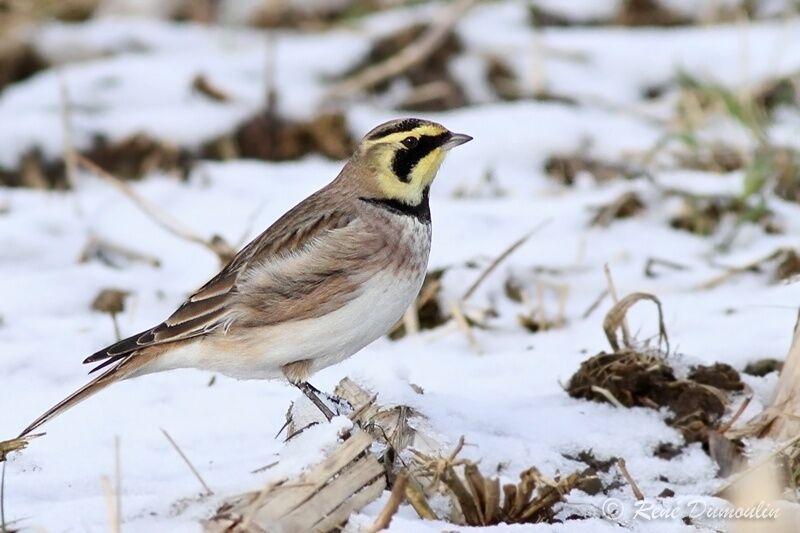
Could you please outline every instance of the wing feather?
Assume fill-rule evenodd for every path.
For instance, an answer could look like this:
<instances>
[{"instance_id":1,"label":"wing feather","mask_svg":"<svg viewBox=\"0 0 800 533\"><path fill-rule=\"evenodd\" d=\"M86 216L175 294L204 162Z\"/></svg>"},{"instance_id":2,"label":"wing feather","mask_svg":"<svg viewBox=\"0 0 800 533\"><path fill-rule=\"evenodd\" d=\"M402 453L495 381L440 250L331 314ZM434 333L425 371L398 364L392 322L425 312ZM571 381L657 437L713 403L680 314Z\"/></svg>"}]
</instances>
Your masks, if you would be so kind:
<instances>
[{"instance_id":1,"label":"wing feather","mask_svg":"<svg viewBox=\"0 0 800 533\"><path fill-rule=\"evenodd\" d=\"M188 339L205 335L220 327L229 327L233 319L231 302L241 296L238 291L240 282L253 267L282 260L308 249L310 244L329 232L346 227L357 218L356 214L341 208L324 208L331 203L325 200L324 188L300 203L247 245L212 279L196 291L166 320L154 327L115 343L86 358L83 363L103 362L90 372L95 372L145 347ZM292 291L284 291L282 287L286 280L276 280L271 285L274 294L270 301L274 304L289 299L294 295Z\"/></svg>"}]
</instances>

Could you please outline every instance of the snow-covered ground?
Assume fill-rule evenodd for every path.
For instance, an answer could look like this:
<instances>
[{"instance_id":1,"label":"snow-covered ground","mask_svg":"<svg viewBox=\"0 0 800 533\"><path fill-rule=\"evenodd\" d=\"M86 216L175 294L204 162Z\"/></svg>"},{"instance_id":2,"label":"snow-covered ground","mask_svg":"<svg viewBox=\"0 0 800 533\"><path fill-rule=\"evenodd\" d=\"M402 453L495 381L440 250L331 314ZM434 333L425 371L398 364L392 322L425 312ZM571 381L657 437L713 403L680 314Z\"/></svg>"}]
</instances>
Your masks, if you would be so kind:
<instances>
[{"instance_id":1,"label":"snow-covered ground","mask_svg":"<svg viewBox=\"0 0 800 533\"><path fill-rule=\"evenodd\" d=\"M708 496L720 485L715 464L697 443L670 461L653 456L659 443L681 443L681 435L664 423L665 414L644 408L624 409L570 398L562 387L584 359L608 347L601 327L608 300L584 319L584 313L607 286L602 266L609 264L619 292L648 291L660 297L678 366L723 361L740 370L751 360L785 357L800 298L800 284L770 284L769 274L744 274L708 291L697 287L722 272L717 264L740 266L782 247L796 247L800 226L800 205L770 197L785 232L774 236L751 224L741 228L726 255L717 249L727 229L707 238L670 228L669 220L678 210L677 200L665 200L658 185L711 193L737 193L745 177L741 170L725 175L678 169L656 171L653 181L620 179L600 185L584 174L569 188L546 177L542 165L549 155L573 151L589 138L593 157L635 161L660 141L673 109L674 99L643 100L643 89L675 78L678 70L740 90L800 69L800 20L674 29L550 28L537 33L528 25L524 1L480 4L458 24L467 51L450 66L479 104L425 116L476 139L450 155L431 192L434 231L431 268L450 267L444 276L443 303L456 300L491 260L527 231L540 228L482 284L467 306L498 310L488 329L473 329L478 349L452 324L396 341L381 339L349 360L314 377L314 386L329 391L345 375L379 394L382 402L408 404L422 412L450 446L463 434L467 443L462 454L511 481L533 464L549 477L585 467L567 457L589 449L599 458L622 457L646 496L654 499L668 487L676 497L658 500L667 509L698 501L722 505ZM101 478L114 476L115 441L121 462L123 528L127 531L196 531L226 495L259 488L270 479L318 459L335 438L337 425L316 427L308 437L286 444L275 436L297 391L282 383L234 380L193 371L177 371L117 384L45 426L48 434L8 460L5 483L5 516L12 525L56 531L107 531L109 517ZM114 189L88 174L81 174L73 192L0 189L0 438L10 438L41 412L86 381L82 357L115 340L111 318L89 308L100 289L114 286L131 292L119 326L126 335L162 321L189 293L215 273L219 262L207 250L166 233ZM73 142L81 149L99 132L116 139L141 131L191 148L227 130L259 108L263 95L267 39L257 31L145 20L103 19L70 26L52 24L38 30L42 54L62 60L84 58L13 85L0 94L0 166L12 167L33 144L54 158L63 150L59 78L68 86L72 105ZM158 174L133 184L138 192L202 235L220 234L235 244L256 235L290 207L334 177L343 163L312 156L286 164L244 161L199 163L186 183ZM349 67L368 48L369 36L430 13L435 5L373 16L348 29L313 33L279 32L275 37L275 79L283 112L305 119L316 111L328 77ZM640 532L695 530L679 520L610 520L601 511L606 496L572 492L559 516L596 516L560 524L486 527L486 531L617 532L621 525ZM520 280L531 296L541 283L567 286L564 327L532 334L517 322L525 307L503 295L508 277ZM543 83L553 93L574 97L580 105L533 101L494 102L483 80L481 59L490 53L505 57L526 84ZM98 237L160 259L160 269L136 262L118 268L77 259L90 237ZM604 227L589 227L594 209L634 190L647 206L640 214ZM367 98L346 112L354 136L401 113ZM455 529L452 524L423 522L404 506L392 522L391 532L430 532ZM212 102L190 91L191 79L204 72L235 98L229 103ZM757 395L742 418L756 414L768 399L777 375L744 378ZM207 498L160 430L170 432L216 494ZM631 328L643 339L655 333L655 312L643 303L631 313ZM709 124L706 133L747 147L747 136L737 124ZM389 493L350 520L350 531L373 523ZM781 139L800 140L800 114L781 113ZM649 258L666 259L687 267L648 278L644 266ZM612 494L632 510L634 497L625 483ZM543 302L551 316L558 306L556 293L546 289ZM281 458L283 469L252 472ZM725 527L699 519L700 527Z\"/></svg>"}]
</instances>

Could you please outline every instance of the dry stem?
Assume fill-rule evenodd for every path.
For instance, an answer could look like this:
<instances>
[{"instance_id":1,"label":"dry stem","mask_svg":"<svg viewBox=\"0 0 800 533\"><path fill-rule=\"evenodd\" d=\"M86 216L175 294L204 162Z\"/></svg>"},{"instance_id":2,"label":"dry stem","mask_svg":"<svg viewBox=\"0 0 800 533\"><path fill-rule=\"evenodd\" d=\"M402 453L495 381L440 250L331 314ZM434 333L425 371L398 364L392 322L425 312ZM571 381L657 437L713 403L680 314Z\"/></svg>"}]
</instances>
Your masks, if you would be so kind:
<instances>
[{"instance_id":1,"label":"dry stem","mask_svg":"<svg viewBox=\"0 0 800 533\"><path fill-rule=\"evenodd\" d=\"M609 265L605 263L604 267L604 271L607 282L609 292L611 295L613 302L616 306L619 302L618 296ZM623 337L623 341L626 346L631 346L631 337L626 317L625 319L624 315L621 324Z\"/></svg>"},{"instance_id":2,"label":"dry stem","mask_svg":"<svg viewBox=\"0 0 800 533\"><path fill-rule=\"evenodd\" d=\"M414 42L393 56L380 63L367 68L356 74L335 84L329 91L326 100L336 100L343 99L362 92L400 74L429 57L446 38L460 18L476 4L476 0L460 0L451 4L429 28Z\"/></svg>"},{"instance_id":3,"label":"dry stem","mask_svg":"<svg viewBox=\"0 0 800 533\"><path fill-rule=\"evenodd\" d=\"M206 483L198 471L172 437L165 429L161 428L161 431L169 442L180 456L204 489L206 497L215 494Z\"/></svg>"},{"instance_id":4,"label":"dry stem","mask_svg":"<svg viewBox=\"0 0 800 533\"><path fill-rule=\"evenodd\" d=\"M538 224L535 228L524 235L519 239L515 241L495 258L481 273L478 277L467 290L461 298L462 302L467 300L496 267L504 260L508 257L523 244L534 234L549 223L549 219Z\"/></svg>"},{"instance_id":5,"label":"dry stem","mask_svg":"<svg viewBox=\"0 0 800 533\"><path fill-rule=\"evenodd\" d=\"M617 465L621 473L630 485L635 496L638 501L644 500L644 495L630 473L627 469L625 460L622 458L617 458Z\"/></svg>"},{"instance_id":6,"label":"dry stem","mask_svg":"<svg viewBox=\"0 0 800 533\"><path fill-rule=\"evenodd\" d=\"M367 533L376 533L389 527L392 519L405 498L406 489L409 479L407 471L402 471L397 476L390 497L385 506Z\"/></svg>"},{"instance_id":7,"label":"dry stem","mask_svg":"<svg viewBox=\"0 0 800 533\"><path fill-rule=\"evenodd\" d=\"M221 238L207 239L198 235L175 219L165 211L139 194L128 184L102 168L78 152L74 152L74 156L77 163L112 185L136 205L150 218L161 227L179 238L204 246L216 255L224 265L237 253L230 245Z\"/></svg>"}]
</instances>

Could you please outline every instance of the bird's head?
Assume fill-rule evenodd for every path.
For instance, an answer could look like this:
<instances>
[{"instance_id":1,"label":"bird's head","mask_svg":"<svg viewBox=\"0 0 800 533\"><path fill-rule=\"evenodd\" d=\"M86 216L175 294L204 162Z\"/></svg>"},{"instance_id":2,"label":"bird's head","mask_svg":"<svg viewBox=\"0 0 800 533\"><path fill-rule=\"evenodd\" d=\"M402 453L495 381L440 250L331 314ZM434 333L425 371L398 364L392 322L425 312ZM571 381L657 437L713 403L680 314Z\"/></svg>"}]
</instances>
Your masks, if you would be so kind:
<instances>
[{"instance_id":1,"label":"bird's head","mask_svg":"<svg viewBox=\"0 0 800 533\"><path fill-rule=\"evenodd\" d=\"M394 200L410 205L418 205L422 200L424 191L431 185L449 149L472 140L470 136L451 132L439 123L413 118L391 120L376 127L366 134L359 145L351 162L367 172L361 174L362 185L384 199Z\"/></svg>"}]
</instances>

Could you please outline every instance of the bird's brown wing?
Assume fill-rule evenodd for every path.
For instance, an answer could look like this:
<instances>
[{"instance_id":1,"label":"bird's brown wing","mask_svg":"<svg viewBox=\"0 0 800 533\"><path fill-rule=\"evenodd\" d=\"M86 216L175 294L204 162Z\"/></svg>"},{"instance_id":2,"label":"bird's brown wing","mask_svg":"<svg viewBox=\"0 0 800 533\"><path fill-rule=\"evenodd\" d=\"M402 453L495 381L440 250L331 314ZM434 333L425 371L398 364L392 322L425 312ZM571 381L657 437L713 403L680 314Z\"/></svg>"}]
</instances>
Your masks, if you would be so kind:
<instances>
[{"instance_id":1,"label":"bird's brown wing","mask_svg":"<svg viewBox=\"0 0 800 533\"><path fill-rule=\"evenodd\" d=\"M138 350L151 346L180 341L205 335L215 330L228 327L235 316L231 304L238 296L239 283L245 274L251 267L278 260L300 252L318 239L332 231L346 227L356 219L357 215L341 208L333 207L323 197L324 189L296 206L245 247L213 278L194 293L166 320L154 327L110 345L85 359L84 363L102 363L90 371L95 372L126 358ZM281 284L276 280L275 287Z\"/></svg>"}]
</instances>

